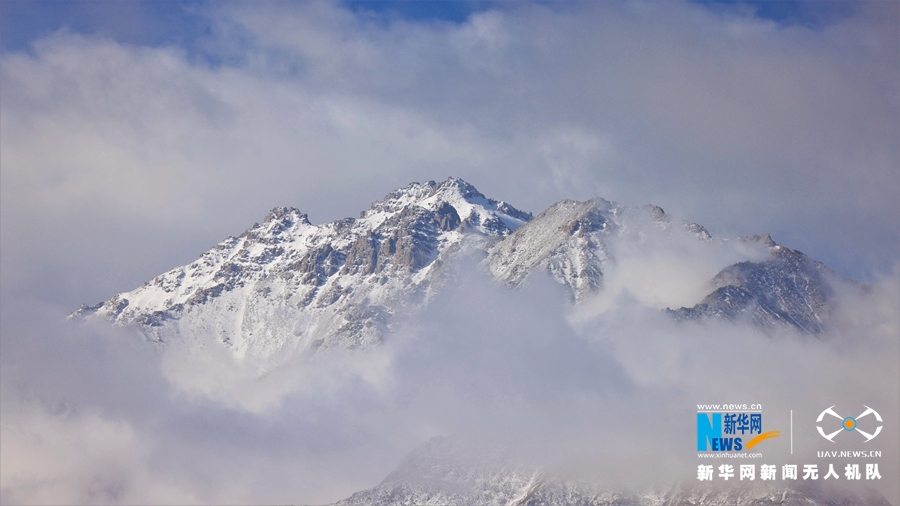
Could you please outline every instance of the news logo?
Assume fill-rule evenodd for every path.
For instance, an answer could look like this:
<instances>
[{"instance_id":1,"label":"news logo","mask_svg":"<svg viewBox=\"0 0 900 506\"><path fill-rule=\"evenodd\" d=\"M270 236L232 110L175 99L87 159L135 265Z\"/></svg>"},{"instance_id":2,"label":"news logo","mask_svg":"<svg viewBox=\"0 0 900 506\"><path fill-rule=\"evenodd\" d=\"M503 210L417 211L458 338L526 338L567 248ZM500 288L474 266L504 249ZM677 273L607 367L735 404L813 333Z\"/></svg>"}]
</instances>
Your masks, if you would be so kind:
<instances>
[{"instance_id":1,"label":"news logo","mask_svg":"<svg viewBox=\"0 0 900 506\"><path fill-rule=\"evenodd\" d=\"M734 406L729 410L712 410L706 411L702 410L697 413L697 450L701 452L737 452L750 449L766 439L776 438L780 435L780 431L771 431L763 432L763 417L761 411L739 411L733 407L743 408L747 405Z\"/></svg>"},{"instance_id":2,"label":"news logo","mask_svg":"<svg viewBox=\"0 0 900 506\"><path fill-rule=\"evenodd\" d=\"M866 443L878 436L882 429L883 420L879 413L873 409L864 405L866 409L859 415L855 417L849 416L845 418L833 410L835 406L831 406L820 413L816 421L819 434L830 442L835 443L835 437L844 432L857 432L866 438ZM870 433L859 428L859 420L871 414L879 424L874 428L874 432ZM832 423L823 422L826 414L841 420L839 427L836 421ZM829 430L837 426L840 428L827 434L821 425L830 425Z\"/></svg>"}]
</instances>

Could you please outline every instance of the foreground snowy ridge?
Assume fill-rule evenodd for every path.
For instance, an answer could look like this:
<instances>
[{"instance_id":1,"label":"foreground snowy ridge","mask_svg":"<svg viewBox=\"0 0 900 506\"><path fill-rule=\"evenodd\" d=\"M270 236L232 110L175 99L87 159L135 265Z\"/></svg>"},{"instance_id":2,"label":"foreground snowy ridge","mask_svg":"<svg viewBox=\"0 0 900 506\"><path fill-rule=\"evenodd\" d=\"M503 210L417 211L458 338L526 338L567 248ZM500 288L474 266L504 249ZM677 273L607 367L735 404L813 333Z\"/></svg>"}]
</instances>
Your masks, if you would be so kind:
<instances>
[{"instance_id":1,"label":"foreground snowy ridge","mask_svg":"<svg viewBox=\"0 0 900 506\"><path fill-rule=\"evenodd\" d=\"M701 242L715 242L704 227L690 222L673 227L673 219L657 206L627 207L600 198L583 202L563 200L535 217L499 200L488 198L458 177L441 182L413 183L389 194L355 219L348 218L321 225L312 225L305 214L294 208L279 207L238 237L228 237L190 264L165 272L133 291L121 293L95 306L82 306L72 316L106 319L120 325L135 325L160 346L171 340L226 347L237 359L262 363L279 354L312 353L325 348L357 348L375 345L408 313L428 304L452 275L451 263L462 254L481 254L483 270L512 288L520 285L534 272L545 272L565 286L573 301L581 301L604 289L605 276L617 263L609 247L617 241L637 241L652 231L688 235ZM768 259L760 262L744 261L726 268L710 282L711 293L694 307L669 310L676 319L745 319L759 326L787 325L814 334L825 329L831 306L831 284L840 278L832 270L796 251L777 244L767 236L741 239L768 252Z\"/></svg>"},{"instance_id":2,"label":"foreground snowy ridge","mask_svg":"<svg viewBox=\"0 0 900 506\"><path fill-rule=\"evenodd\" d=\"M375 487L356 493L332 506L389 506L412 505L497 506L689 506L890 506L883 496L869 491L859 494L816 484L800 484L796 485L759 483L718 488L690 483L677 485L668 490L650 490L638 492L570 480L539 469L516 465L498 453L492 456L474 457L466 452L458 442L450 438L435 437L413 450L388 477Z\"/></svg>"}]
</instances>

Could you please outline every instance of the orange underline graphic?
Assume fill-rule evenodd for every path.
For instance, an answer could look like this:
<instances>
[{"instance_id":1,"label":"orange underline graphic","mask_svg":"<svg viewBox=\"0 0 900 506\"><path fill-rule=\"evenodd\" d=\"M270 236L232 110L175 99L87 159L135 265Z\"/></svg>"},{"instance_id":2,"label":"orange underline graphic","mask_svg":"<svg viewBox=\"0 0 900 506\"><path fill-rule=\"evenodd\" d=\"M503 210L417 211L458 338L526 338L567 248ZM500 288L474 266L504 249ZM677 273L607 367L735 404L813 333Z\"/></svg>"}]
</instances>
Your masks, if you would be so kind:
<instances>
[{"instance_id":1,"label":"orange underline graphic","mask_svg":"<svg viewBox=\"0 0 900 506\"><path fill-rule=\"evenodd\" d=\"M760 442L767 439L771 438L775 438L780 436L780 431L769 431L759 435L747 442L744 448L750 449Z\"/></svg>"}]
</instances>

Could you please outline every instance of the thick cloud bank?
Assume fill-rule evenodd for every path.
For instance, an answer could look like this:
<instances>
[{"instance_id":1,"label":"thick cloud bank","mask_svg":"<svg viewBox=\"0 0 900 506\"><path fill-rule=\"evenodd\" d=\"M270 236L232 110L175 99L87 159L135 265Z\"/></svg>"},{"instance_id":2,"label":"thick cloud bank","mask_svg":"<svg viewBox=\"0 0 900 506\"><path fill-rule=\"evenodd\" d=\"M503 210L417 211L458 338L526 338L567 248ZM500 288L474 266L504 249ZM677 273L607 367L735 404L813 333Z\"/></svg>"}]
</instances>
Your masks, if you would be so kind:
<instances>
[{"instance_id":1,"label":"thick cloud bank","mask_svg":"<svg viewBox=\"0 0 900 506\"><path fill-rule=\"evenodd\" d=\"M877 443L888 453L898 447L898 345L897 276L883 280L866 293L845 294L837 327L819 340L786 332L768 337L747 326L677 324L627 290L594 314L571 315L558 286L548 279L535 279L523 291L511 291L477 274L467 275L379 347L294 360L258 376L247 374L233 357L210 355L204 363L182 361L175 345L158 354L130 331L61 320L52 310L23 307L14 319L5 313L2 357L3 503L321 503L346 497L383 479L406 452L436 434L508 449L523 463L544 466L599 483L665 486L695 474L694 417L697 403L751 402L763 404L768 427L786 430L786 414L794 411L794 454L806 464L819 445L813 422L820 409L834 404L852 409L862 403L878 407L887 424ZM896 502L890 484L900 471L888 457L880 461L883 493ZM766 454L775 462L793 462L784 443Z\"/></svg>"},{"instance_id":2,"label":"thick cloud bank","mask_svg":"<svg viewBox=\"0 0 900 506\"><path fill-rule=\"evenodd\" d=\"M457 23L386 16L332 2L191 4L192 16L208 23L193 45L144 45L61 28L33 39L27 50L0 53L0 409L0 503L323 503L376 484L416 445L438 434L509 443L527 461L581 471L588 478L653 477L663 483L691 476L693 416L696 403L760 402L783 431L783 414L793 410L797 430L829 405L876 405L887 423L881 437L885 494L897 504L898 399L898 295L900 120L900 27L897 2L865 2L825 24L806 26L762 19L745 6L710 8L695 2L629 2L495 3ZM260 376L221 354L187 358L174 343L159 354L130 330L65 321L66 312L136 286L246 228L275 205L296 205L317 224L357 213L392 189L449 175L462 176L485 194L535 213L564 198L602 197L632 204L652 203L709 229L717 237L764 233L873 286L867 293L844 293L834 329L820 340L758 333L745 327L678 325L662 317L659 308L696 302L706 280L728 261L678 244L678 254L660 257L654 248L616 252L622 260L602 295L576 309L565 306L557 285L540 278L516 293L470 273L376 349L295 359ZM795 434L795 455L814 447Z\"/></svg>"}]
</instances>

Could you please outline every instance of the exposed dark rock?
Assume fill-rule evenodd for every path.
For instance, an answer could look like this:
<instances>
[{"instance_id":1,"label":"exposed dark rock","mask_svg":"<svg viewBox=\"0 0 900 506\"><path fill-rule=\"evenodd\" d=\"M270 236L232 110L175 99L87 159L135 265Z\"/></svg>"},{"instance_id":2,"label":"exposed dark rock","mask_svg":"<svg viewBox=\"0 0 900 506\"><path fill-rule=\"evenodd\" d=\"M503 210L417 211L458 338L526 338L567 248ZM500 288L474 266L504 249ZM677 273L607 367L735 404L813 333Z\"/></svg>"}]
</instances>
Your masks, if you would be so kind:
<instances>
[{"instance_id":1,"label":"exposed dark rock","mask_svg":"<svg viewBox=\"0 0 900 506\"><path fill-rule=\"evenodd\" d=\"M670 314L681 320L701 320L711 318L730 320L748 320L758 327L768 328L780 324L787 324L807 333L818 334L825 330L828 319L833 309L833 290L831 283L841 279L839 275L821 263L813 260L799 251L777 245L769 235L748 237L746 241L757 242L770 246L769 258L761 262L741 262L727 267L718 273L709 284L715 289L694 307L669 310Z\"/></svg>"},{"instance_id":2,"label":"exposed dark rock","mask_svg":"<svg viewBox=\"0 0 900 506\"><path fill-rule=\"evenodd\" d=\"M319 286L323 285L329 277L339 272L347 260L347 256L344 254L335 250L331 244L325 244L310 251L299 260L286 266L287 270L293 271L300 275L300 282L304 284Z\"/></svg>"}]
</instances>

